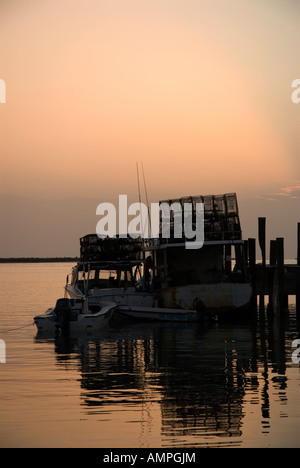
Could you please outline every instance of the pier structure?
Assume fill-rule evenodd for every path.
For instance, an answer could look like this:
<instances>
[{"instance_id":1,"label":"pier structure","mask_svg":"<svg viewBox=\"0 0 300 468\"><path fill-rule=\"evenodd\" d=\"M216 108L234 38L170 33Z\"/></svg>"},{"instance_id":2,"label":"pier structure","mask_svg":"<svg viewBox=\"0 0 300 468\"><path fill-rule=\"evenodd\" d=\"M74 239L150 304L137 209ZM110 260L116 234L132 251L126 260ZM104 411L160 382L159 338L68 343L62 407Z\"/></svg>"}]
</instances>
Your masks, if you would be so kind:
<instances>
[{"instance_id":1,"label":"pier structure","mask_svg":"<svg viewBox=\"0 0 300 468\"><path fill-rule=\"evenodd\" d=\"M245 268L253 287L253 304L258 302L260 310L264 310L266 303L272 313L279 314L288 308L288 296L296 296L296 305L297 315L300 314L300 221L297 225L297 255L295 263L286 263L284 253L284 238L280 237L270 240L269 251L269 261L266 260L266 218L260 217L258 220L258 243L261 253L261 260L258 262L256 258L257 239L253 238L248 238L245 242Z\"/></svg>"}]
</instances>

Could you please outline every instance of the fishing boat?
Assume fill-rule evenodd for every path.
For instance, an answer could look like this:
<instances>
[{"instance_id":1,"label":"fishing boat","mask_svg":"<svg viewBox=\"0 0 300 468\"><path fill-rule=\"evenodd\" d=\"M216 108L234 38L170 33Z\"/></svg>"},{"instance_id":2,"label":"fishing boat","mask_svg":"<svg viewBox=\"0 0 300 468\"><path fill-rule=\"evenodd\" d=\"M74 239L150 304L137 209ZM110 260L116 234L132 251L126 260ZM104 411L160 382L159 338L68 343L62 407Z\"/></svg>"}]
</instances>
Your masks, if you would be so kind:
<instances>
[{"instance_id":1,"label":"fishing boat","mask_svg":"<svg viewBox=\"0 0 300 468\"><path fill-rule=\"evenodd\" d=\"M145 245L146 257L150 255L152 259L152 289L157 292L156 306L160 308L192 310L197 300L203 304L206 312L220 316L235 312L242 312L249 307L252 297L252 288L250 280L247 275L246 263L247 253L246 254L247 244L243 239L238 210L237 198L235 193L190 197L161 201L160 204L167 204L170 208L176 204L183 208L187 202L192 208L192 216L195 221L197 204L202 203L204 207L204 237L202 247L197 249L186 249L187 240L183 231L181 237L176 234L175 217L170 209L171 234L169 238L149 239Z\"/></svg>"},{"instance_id":2,"label":"fishing boat","mask_svg":"<svg viewBox=\"0 0 300 468\"><path fill-rule=\"evenodd\" d=\"M72 271L67 277L65 288L66 293L70 298L79 299L86 296L95 300L103 300L116 302L116 304L134 306L143 306L147 307L154 306L156 294L150 290L149 283L144 275L145 269L145 261L143 247L144 243L141 239L121 238L100 238L95 234L90 234L80 238L80 261L73 267Z\"/></svg>"},{"instance_id":3,"label":"fishing boat","mask_svg":"<svg viewBox=\"0 0 300 468\"><path fill-rule=\"evenodd\" d=\"M204 314L218 317L245 310L249 307L252 297L252 286L247 274L247 243L243 240L238 210L236 193L227 194L186 197L158 202L169 206L170 237L164 237L161 225L159 237L154 238L132 239L130 237L100 238L94 233L80 238L80 260L68 276L65 289L70 298L81 298L85 296L97 300L108 300L116 303L118 312L129 317L156 320L173 320L196 321ZM196 220L196 210L199 203L204 204L204 237L202 247L197 249L186 249L187 240L183 231L179 237L176 225L178 219L172 211L173 205L181 206L183 213L185 204L191 206L192 219Z\"/></svg>"},{"instance_id":4,"label":"fishing boat","mask_svg":"<svg viewBox=\"0 0 300 468\"><path fill-rule=\"evenodd\" d=\"M108 324L116 307L115 303L102 300L102 301L93 302L85 298L75 299L61 298L56 301L55 307L50 308L44 313L33 318L38 331L46 331L66 333L76 331L93 331L101 329Z\"/></svg>"}]
</instances>

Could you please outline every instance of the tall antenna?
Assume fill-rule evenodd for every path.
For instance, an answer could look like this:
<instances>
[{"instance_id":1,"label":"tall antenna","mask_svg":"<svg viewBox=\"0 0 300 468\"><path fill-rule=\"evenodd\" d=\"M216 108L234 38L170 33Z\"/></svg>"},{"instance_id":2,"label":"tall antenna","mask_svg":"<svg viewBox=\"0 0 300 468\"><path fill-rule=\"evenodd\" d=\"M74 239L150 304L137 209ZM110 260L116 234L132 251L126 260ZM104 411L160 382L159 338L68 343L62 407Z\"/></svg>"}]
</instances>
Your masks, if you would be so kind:
<instances>
[{"instance_id":1,"label":"tall antenna","mask_svg":"<svg viewBox=\"0 0 300 468\"><path fill-rule=\"evenodd\" d=\"M144 171L143 162L142 165L143 178L145 193L147 205L148 215L149 222L150 228L150 233L151 231L151 219L149 207L149 204L147 190L145 178Z\"/></svg>"},{"instance_id":2,"label":"tall antenna","mask_svg":"<svg viewBox=\"0 0 300 468\"><path fill-rule=\"evenodd\" d=\"M139 177L139 173L138 162L136 163L137 171L137 176L138 188L138 192L140 207L141 229L143 233L143 224L142 217L141 200L140 186Z\"/></svg>"}]
</instances>

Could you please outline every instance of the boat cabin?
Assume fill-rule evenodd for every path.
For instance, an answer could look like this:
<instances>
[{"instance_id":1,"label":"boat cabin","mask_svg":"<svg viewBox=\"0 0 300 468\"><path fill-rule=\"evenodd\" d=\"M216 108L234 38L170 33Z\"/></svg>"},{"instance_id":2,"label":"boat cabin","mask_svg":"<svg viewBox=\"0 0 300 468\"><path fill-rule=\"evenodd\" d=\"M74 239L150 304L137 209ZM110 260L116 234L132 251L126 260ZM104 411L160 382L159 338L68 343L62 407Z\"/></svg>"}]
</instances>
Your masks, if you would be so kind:
<instances>
[{"instance_id":1,"label":"boat cabin","mask_svg":"<svg viewBox=\"0 0 300 468\"><path fill-rule=\"evenodd\" d=\"M79 262L68 277L67 280L67 284L76 284L76 287L82 292L86 291L86 289L114 289L121 288L125 290L131 287L135 287L140 284L142 287L142 277L143 275L141 262L100 262L95 261L93 262Z\"/></svg>"},{"instance_id":2,"label":"boat cabin","mask_svg":"<svg viewBox=\"0 0 300 468\"><path fill-rule=\"evenodd\" d=\"M196 203L204 203L204 245L197 249L187 249L185 244L186 240L183 232L181 239L174 235L174 217L170 209L170 221L171 227L170 238L162 238L149 240L146 250L147 254L152 256L153 262L153 289L199 284L209 284L227 282L245 282L245 243L242 239L242 234L238 211L238 207L236 193L229 194L189 197L163 201L159 203L167 203L170 207L175 203L179 203L183 209L185 203L191 203L194 223L196 218Z\"/></svg>"},{"instance_id":3,"label":"boat cabin","mask_svg":"<svg viewBox=\"0 0 300 468\"><path fill-rule=\"evenodd\" d=\"M142 249L142 243L140 239L122 238L100 238L95 234L89 234L80 239L80 260L74 268L72 272L67 278L67 285L75 285L82 292L92 289L127 289L131 287L139 288L143 288L143 263L144 253Z\"/></svg>"}]
</instances>

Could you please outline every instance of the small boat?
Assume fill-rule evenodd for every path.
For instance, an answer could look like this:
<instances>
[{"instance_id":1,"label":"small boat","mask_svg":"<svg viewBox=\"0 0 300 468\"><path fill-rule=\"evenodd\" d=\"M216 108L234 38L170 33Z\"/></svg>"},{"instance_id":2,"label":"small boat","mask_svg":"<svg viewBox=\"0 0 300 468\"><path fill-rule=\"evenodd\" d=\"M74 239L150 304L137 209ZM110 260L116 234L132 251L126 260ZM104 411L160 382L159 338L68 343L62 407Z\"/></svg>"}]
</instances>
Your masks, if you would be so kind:
<instances>
[{"instance_id":1,"label":"small boat","mask_svg":"<svg viewBox=\"0 0 300 468\"><path fill-rule=\"evenodd\" d=\"M77 298L88 297L96 301L100 300L115 302L122 305L152 307L157 296L149 289L149 282L143 274L145 267L145 262L143 250L144 243L141 239L121 238L100 238L95 234L90 234L80 238L80 261L72 268L72 272L68 275L65 287L65 291L68 297L76 299Z\"/></svg>"},{"instance_id":2,"label":"small boat","mask_svg":"<svg viewBox=\"0 0 300 468\"><path fill-rule=\"evenodd\" d=\"M92 331L97 330L107 325L116 307L115 302L99 301L94 303L85 298L79 299L61 298L57 300L55 307L50 308L44 313L34 317L34 321L37 327L38 331L49 331L67 333L70 331Z\"/></svg>"},{"instance_id":3,"label":"small boat","mask_svg":"<svg viewBox=\"0 0 300 468\"><path fill-rule=\"evenodd\" d=\"M117 306L116 312L131 319L149 321L172 322L199 322L203 315L196 310L190 310L166 308L154 307L145 307L123 306Z\"/></svg>"}]
</instances>

